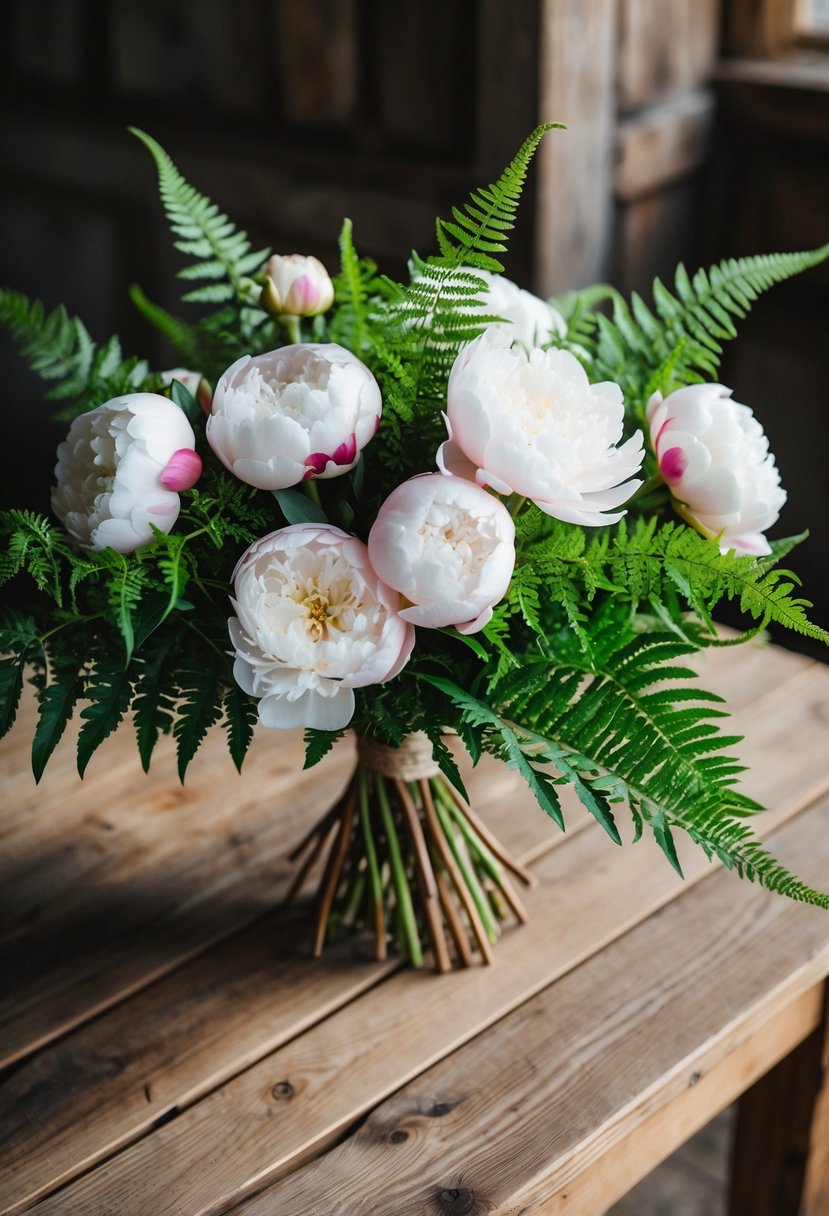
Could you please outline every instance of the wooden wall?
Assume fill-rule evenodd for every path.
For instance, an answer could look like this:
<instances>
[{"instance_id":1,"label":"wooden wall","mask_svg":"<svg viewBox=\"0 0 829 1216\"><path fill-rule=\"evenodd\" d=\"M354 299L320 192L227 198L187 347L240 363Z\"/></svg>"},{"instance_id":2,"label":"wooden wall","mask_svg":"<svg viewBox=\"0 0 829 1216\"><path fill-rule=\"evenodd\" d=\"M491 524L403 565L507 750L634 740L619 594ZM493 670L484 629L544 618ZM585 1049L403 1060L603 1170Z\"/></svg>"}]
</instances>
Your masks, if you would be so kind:
<instances>
[{"instance_id":1,"label":"wooden wall","mask_svg":"<svg viewBox=\"0 0 829 1216\"><path fill-rule=\"evenodd\" d=\"M647 292L654 275L669 275L679 258L693 267L727 254L818 244L828 236L826 62L780 66L775 59L791 31L783 18L790 0L472 0L97 0L5 0L0 6L0 280L82 315L96 339L120 331L127 349L165 363L165 352L129 304L125 287L137 280L152 298L176 307L175 265L148 155L125 131L130 122L156 134L186 174L264 245L315 254L334 265L340 219L351 216L358 248L399 272L411 248L432 250L434 217L498 174L535 122L552 118L570 124L543 144L509 255L508 274L545 295L603 278ZM829 513L822 476L796 437L827 439L821 385L827 381L825 323L829 270L787 294L780 290L725 368L740 395L759 410L785 460L784 479L804 484L785 520L790 531ZM43 506L47 500L53 452L62 430L49 422L39 383L25 373L1 334L3 437L20 458L0 484L0 498ZM794 407L799 421L794 431L785 422ZM829 585L818 595L829 606Z\"/></svg>"}]
</instances>

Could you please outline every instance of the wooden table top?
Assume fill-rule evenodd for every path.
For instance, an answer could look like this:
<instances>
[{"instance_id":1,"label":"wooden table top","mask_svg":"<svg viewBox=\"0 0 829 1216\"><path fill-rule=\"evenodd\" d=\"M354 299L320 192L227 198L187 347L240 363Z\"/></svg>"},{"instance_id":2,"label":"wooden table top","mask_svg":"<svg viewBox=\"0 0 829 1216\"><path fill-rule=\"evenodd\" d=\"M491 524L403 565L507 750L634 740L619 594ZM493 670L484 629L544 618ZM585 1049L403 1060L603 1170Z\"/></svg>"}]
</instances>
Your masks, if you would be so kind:
<instances>
[{"instance_id":1,"label":"wooden table top","mask_svg":"<svg viewBox=\"0 0 829 1216\"><path fill-rule=\"evenodd\" d=\"M76 778L72 740L62 741L37 789L29 769L32 704L0 747L0 1058L0 1211L55 1216L186 1216L231 1212L246 1216L481 1213L597 1215L820 1023L820 984L829 973L829 916L739 881L692 847L681 850L687 879L682 883L649 839L620 849L572 802L565 836L543 815L514 773L484 761L468 782L475 804L502 840L541 880L525 897L531 923L505 931L493 964L443 976L369 958L363 943L341 945L312 962L302 908L287 914L275 907L290 880L286 854L344 785L353 757L347 741L312 772L302 772L299 736L261 731L238 778L218 732L202 749L181 788L166 740L145 778L129 730L121 729L97 754L83 783ZM704 681L727 697L749 766L744 789L770 807L757 827L783 862L816 886L829 882L829 669L796 654L752 645L718 650L705 658Z\"/></svg>"}]
</instances>

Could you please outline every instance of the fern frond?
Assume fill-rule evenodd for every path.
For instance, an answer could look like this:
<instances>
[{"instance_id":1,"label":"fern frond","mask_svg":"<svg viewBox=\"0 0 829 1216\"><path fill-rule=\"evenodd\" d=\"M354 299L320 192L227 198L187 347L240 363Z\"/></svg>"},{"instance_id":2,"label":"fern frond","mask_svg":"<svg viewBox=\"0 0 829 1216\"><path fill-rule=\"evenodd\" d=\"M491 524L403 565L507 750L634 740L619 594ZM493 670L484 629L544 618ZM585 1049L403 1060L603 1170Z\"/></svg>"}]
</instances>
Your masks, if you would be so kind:
<instances>
[{"instance_id":1,"label":"fern frond","mask_svg":"<svg viewBox=\"0 0 829 1216\"><path fill-rule=\"evenodd\" d=\"M66 562L74 560L75 556L67 542L65 533L46 517L29 510L14 508L0 512L0 535L4 542L0 555L0 586L24 569L33 578L39 590L45 592L60 608L64 599L64 571Z\"/></svg>"},{"instance_id":2,"label":"fern frond","mask_svg":"<svg viewBox=\"0 0 829 1216\"><path fill-rule=\"evenodd\" d=\"M105 653L96 658L92 675L86 680L84 694L89 703L81 712L82 724L77 743L77 762L79 777L83 777L87 766L94 752L119 724L129 705L132 693L132 680L122 661Z\"/></svg>"},{"instance_id":3,"label":"fern frond","mask_svg":"<svg viewBox=\"0 0 829 1216\"><path fill-rule=\"evenodd\" d=\"M649 394L656 387L666 393L681 385L713 378L718 368L724 343L737 335L736 322L747 315L754 301L772 286L816 266L829 257L829 243L816 250L728 259L690 277L681 263L676 270L672 291L657 278L654 282L652 307L634 292L629 303L615 290L601 291L597 301L612 300L611 318L595 310L597 299L590 294L594 289L566 297L563 304L578 324L577 339L591 357L591 379L614 379L622 388L631 411L641 420Z\"/></svg>"},{"instance_id":4,"label":"fern frond","mask_svg":"<svg viewBox=\"0 0 829 1216\"><path fill-rule=\"evenodd\" d=\"M168 339L184 366L192 366L197 363L196 352L197 344L195 335L192 329L186 322L171 314L161 306L149 300L138 284L132 284L129 290L130 298L138 311L154 328Z\"/></svg>"},{"instance_id":5,"label":"fern frond","mask_svg":"<svg viewBox=\"0 0 829 1216\"><path fill-rule=\"evenodd\" d=\"M794 593L798 585L797 575L774 565L797 542L783 543L771 558L720 552L719 545L688 527L670 522L659 525L657 517L647 521L639 519L630 529L623 519L607 552L608 574L614 585L635 604L646 601L664 601L672 588L676 588L703 620L708 621L715 606L722 599L733 601L762 628L774 623L824 643L829 643L829 633L811 622L806 613L812 603Z\"/></svg>"},{"instance_id":6,"label":"fern frond","mask_svg":"<svg viewBox=\"0 0 829 1216\"><path fill-rule=\"evenodd\" d=\"M151 153L157 169L160 192L167 217L176 239L174 245L180 252L196 259L177 272L179 277L187 281L200 281L205 284L186 293L182 299L191 302L214 303L233 299L248 300L241 280L262 268L270 250L253 251L246 232L241 231L209 200L186 181L162 147L151 136L133 126L129 130L142 141Z\"/></svg>"},{"instance_id":7,"label":"fern frond","mask_svg":"<svg viewBox=\"0 0 829 1216\"><path fill-rule=\"evenodd\" d=\"M590 644L585 650L569 636L550 648L548 660L528 659L520 670L508 674L490 686L490 698L517 732L538 743L538 756L560 767L555 748L579 756L578 770L595 792L595 777L605 773L626 797L636 817L650 827L670 862L678 867L670 829L681 828L709 853L744 875L793 898L829 906L829 897L800 883L766 853L743 820L761 808L734 787L742 766L726 752L739 738L721 734L715 720L723 716L714 694L695 688L695 674L681 661L695 649L668 633L636 634L621 618L617 607L589 622Z\"/></svg>"},{"instance_id":8,"label":"fern frond","mask_svg":"<svg viewBox=\"0 0 829 1216\"><path fill-rule=\"evenodd\" d=\"M79 318L69 316L62 304L47 316L40 301L31 301L21 293L0 287L0 324L7 328L30 366L41 378L53 383L45 395L52 400L71 399L71 404L56 412L56 419L70 419L87 409L125 392L156 388L160 378L151 375L146 362L135 358L123 359L118 338L112 337L102 347L95 343Z\"/></svg>"}]
</instances>

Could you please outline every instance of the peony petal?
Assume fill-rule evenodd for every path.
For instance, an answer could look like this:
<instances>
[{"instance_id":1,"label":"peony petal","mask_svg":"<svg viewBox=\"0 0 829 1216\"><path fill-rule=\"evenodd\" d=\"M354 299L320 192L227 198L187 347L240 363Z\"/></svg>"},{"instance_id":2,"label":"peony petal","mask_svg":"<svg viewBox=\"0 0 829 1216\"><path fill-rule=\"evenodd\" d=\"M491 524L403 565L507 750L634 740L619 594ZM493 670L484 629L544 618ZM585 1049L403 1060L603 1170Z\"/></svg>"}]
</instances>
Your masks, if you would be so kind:
<instances>
[{"instance_id":1,"label":"peony petal","mask_svg":"<svg viewBox=\"0 0 829 1216\"><path fill-rule=\"evenodd\" d=\"M354 716L355 698L351 688L340 686L331 696L324 696L314 691L306 691L294 699L290 699L286 696L264 696L259 703L259 719L265 727L283 729L299 727L322 730L339 730L345 728Z\"/></svg>"}]
</instances>

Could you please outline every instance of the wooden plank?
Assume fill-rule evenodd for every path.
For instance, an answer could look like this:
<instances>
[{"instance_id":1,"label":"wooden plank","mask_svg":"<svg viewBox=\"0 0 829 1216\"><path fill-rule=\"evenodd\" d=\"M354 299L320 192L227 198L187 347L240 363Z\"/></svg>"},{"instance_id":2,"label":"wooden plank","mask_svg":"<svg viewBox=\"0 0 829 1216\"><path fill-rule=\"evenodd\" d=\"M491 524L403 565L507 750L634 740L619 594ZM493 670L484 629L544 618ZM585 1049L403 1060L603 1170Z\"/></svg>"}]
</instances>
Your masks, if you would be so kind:
<instances>
[{"instance_id":1,"label":"wooden plank","mask_svg":"<svg viewBox=\"0 0 829 1216\"><path fill-rule=\"evenodd\" d=\"M0 994L0 1045L8 1063L155 979L273 906L284 892L288 871L283 858L310 819L332 800L345 781L351 758L347 744L310 773L300 772L300 738L259 732L240 779L232 768L221 735L211 736L197 757L183 789L173 777L174 763L169 740L162 741L150 775L142 775L130 730L126 725L105 744L83 784L75 778L71 725L39 787L31 779L28 756L34 709L29 699L12 733L0 742L0 764L7 775L0 819L0 971L5 981ZM779 698L791 679L811 679L815 664L779 649L752 647L711 652L705 657L714 683L735 707L761 708L765 694ZM481 807L493 806L514 788L507 770L493 764L483 771ZM515 817L513 848L532 851L537 842L531 813Z\"/></svg>"},{"instance_id":2,"label":"wooden plank","mask_svg":"<svg viewBox=\"0 0 829 1216\"><path fill-rule=\"evenodd\" d=\"M620 0L617 70L617 85L620 110L625 111L648 105L667 96L695 89L710 80L718 52L720 16L720 0Z\"/></svg>"},{"instance_id":3,"label":"wooden plank","mask_svg":"<svg viewBox=\"0 0 829 1216\"><path fill-rule=\"evenodd\" d=\"M814 1031L798 1047L743 1094L739 1102L734 1144L729 1205L730 1216L798 1216L802 1209L805 1170L809 1160L813 1110L822 1079L822 1056L826 1039L823 1021L825 989L820 990ZM819 1154L823 1146L816 1140L815 1147Z\"/></svg>"},{"instance_id":4,"label":"wooden plank","mask_svg":"<svg viewBox=\"0 0 829 1216\"><path fill-rule=\"evenodd\" d=\"M707 159L714 111L714 96L710 90L698 90L662 103L621 122L616 134L616 164L614 178L614 188L617 199L629 203L699 169Z\"/></svg>"},{"instance_id":5,"label":"wooden plank","mask_svg":"<svg viewBox=\"0 0 829 1216\"><path fill-rule=\"evenodd\" d=\"M305 908L287 915L279 910L153 984L17 1067L0 1082L0 1202L3 1212L15 1211L170 1117L401 967L399 958L377 964L367 937L327 951L322 964L310 957L310 926ZM468 788L479 786L486 795L475 801L510 850L528 859L566 840L533 807L527 790L501 765L486 757ZM564 809L575 812L578 805L571 791L563 790ZM588 823L584 814L575 820L569 838Z\"/></svg>"},{"instance_id":6,"label":"wooden plank","mask_svg":"<svg viewBox=\"0 0 829 1216\"><path fill-rule=\"evenodd\" d=\"M724 49L730 55L742 55L761 58L778 56L791 44L794 34L795 6L792 0L731 0L726 6L724 28Z\"/></svg>"},{"instance_id":7,"label":"wooden plank","mask_svg":"<svg viewBox=\"0 0 829 1216\"><path fill-rule=\"evenodd\" d=\"M437 979L408 972L397 973L360 1000L334 1014L154 1132L49 1200L49 1213L97 1212L106 1201L123 1216L151 1210L159 1216L176 1211L176 1197L186 1195L192 1213L217 1211L234 1198L282 1174L317 1153L393 1089L466 1041L686 890L650 841L614 854L598 828L589 828L546 855L536 867L542 885L526 895L531 924L505 936L497 952L495 971L479 969ZM753 723L757 752L745 751L754 764L753 789L765 792L775 809L765 817L767 830L787 819L818 787L826 790L828 777L822 751L829 694L829 674L814 665L810 684L798 677L799 694L792 700L768 701ZM688 886L709 874L711 868L699 850L679 842ZM286 1079L293 1088L289 1111L272 1097L272 1087ZM173 1188L165 1162L176 1161L176 1180ZM433 1017L434 1001L440 996L440 1018ZM567 926L551 939L550 925ZM784 705L789 728L780 731Z\"/></svg>"},{"instance_id":8,"label":"wooden plank","mask_svg":"<svg viewBox=\"0 0 829 1216\"><path fill-rule=\"evenodd\" d=\"M394 1211L395 1216L419 1216L425 1211L534 1211L537 1204L559 1202L541 1211L596 1216L601 1207L571 1202L570 1182L587 1171L603 1172L603 1156L659 1111L665 1113L742 1044L752 1040L750 1060L740 1059L728 1087L732 1090L764 1068L764 1030L820 981L829 969L829 919L824 912L787 903L746 884L736 890L726 875L718 873L502 1020L481 1042L469 1043L374 1111L355 1134L289 1179L233 1209L234 1216L264 1216L283 1211L298 1216ZM829 865L824 802L774 837L776 845L817 881ZM774 1028L773 1052L785 1051L814 1024L817 1004L813 996ZM714 1085L708 1095L711 1115L729 1094Z\"/></svg>"},{"instance_id":9,"label":"wooden plank","mask_svg":"<svg viewBox=\"0 0 829 1216\"><path fill-rule=\"evenodd\" d=\"M812 1115L808 1151L808 1157L802 1197L803 1205L803 1216L818 1216L829 1211L829 1000L824 1004L822 1025L820 1033L822 1037L819 1080ZM829 995L829 984L825 992Z\"/></svg>"},{"instance_id":10,"label":"wooden plank","mask_svg":"<svg viewBox=\"0 0 829 1216\"><path fill-rule=\"evenodd\" d=\"M569 1180L565 1189L533 1211L534 1216L597 1216L613 1204L704 1127L715 1113L730 1103L766 1069L795 1049L819 1018L821 989L819 985L805 993L742 1041L723 1059L709 1067L696 1082L653 1113L603 1154L600 1170L593 1164ZM724 1183L719 1183L711 1203L717 1202L725 1189ZM699 1178L699 1169L692 1167L695 1175Z\"/></svg>"},{"instance_id":11,"label":"wooden plank","mask_svg":"<svg viewBox=\"0 0 829 1216\"><path fill-rule=\"evenodd\" d=\"M611 0L542 0L541 13L539 88L539 116L541 120L568 123L569 131L552 133L540 147L536 168L537 202L535 225L537 236L536 289L545 297L578 288L607 276L612 209L612 162L615 116L614 73L616 4Z\"/></svg>"}]
</instances>

